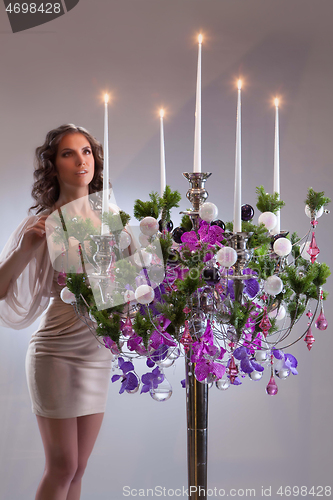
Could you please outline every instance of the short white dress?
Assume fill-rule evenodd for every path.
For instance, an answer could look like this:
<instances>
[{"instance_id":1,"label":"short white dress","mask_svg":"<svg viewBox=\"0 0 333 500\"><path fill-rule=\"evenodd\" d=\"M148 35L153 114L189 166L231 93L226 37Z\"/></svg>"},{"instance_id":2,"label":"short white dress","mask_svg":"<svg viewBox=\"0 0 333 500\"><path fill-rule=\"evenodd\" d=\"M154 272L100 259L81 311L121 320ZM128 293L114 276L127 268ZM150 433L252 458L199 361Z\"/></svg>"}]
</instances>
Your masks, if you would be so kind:
<instances>
[{"instance_id":1,"label":"short white dress","mask_svg":"<svg viewBox=\"0 0 333 500\"><path fill-rule=\"evenodd\" d=\"M38 329L31 337L26 358L26 369L27 381L32 404L32 411L37 415L52 418L69 418L104 412L106 404L111 371L112 353L100 344L89 329L77 316L72 306L64 303L60 298L61 287L57 282L58 272L54 271L50 261L46 241L36 251L33 258L18 278L11 283L5 299L0 301L0 324L10 328L21 329L30 325L44 312ZM12 235L0 256L0 262L6 259L17 246L24 231L38 219L40 215L26 218Z\"/></svg>"}]
</instances>

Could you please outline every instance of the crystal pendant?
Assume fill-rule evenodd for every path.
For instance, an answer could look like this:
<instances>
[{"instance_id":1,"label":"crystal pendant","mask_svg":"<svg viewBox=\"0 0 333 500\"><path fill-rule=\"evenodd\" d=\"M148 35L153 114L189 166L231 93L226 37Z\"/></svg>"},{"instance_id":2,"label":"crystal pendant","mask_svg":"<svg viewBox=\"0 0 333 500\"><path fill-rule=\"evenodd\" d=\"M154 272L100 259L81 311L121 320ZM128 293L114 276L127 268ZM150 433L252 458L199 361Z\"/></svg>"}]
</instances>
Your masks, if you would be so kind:
<instances>
[{"instance_id":1,"label":"crystal pendant","mask_svg":"<svg viewBox=\"0 0 333 500\"><path fill-rule=\"evenodd\" d=\"M171 397L172 393L172 387L168 380L167 380L164 375L164 380L155 388L150 389L150 394L153 399L160 402L168 400Z\"/></svg>"},{"instance_id":2,"label":"crystal pendant","mask_svg":"<svg viewBox=\"0 0 333 500\"><path fill-rule=\"evenodd\" d=\"M264 307L264 311L262 319L260 323L259 322L259 326L263 333L266 339L269 330L271 327L272 326L268 316L267 313L267 309L268 308Z\"/></svg>"},{"instance_id":3,"label":"crystal pendant","mask_svg":"<svg viewBox=\"0 0 333 500\"><path fill-rule=\"evenodd\" d=\"M188 325L188 321L185 321L185 329L183 334L180 340L180 343L183 344L185 352L187 353L193 341L193 340L190 333Z\"/></svg>"},{"instance_id":4,"label":"crystal pendant","mask_svg":"<svg viewBox=\"0 0 333 500\"><path fill-rule=\"evenodd\" d=\"M320 251L317 245L315 237L315 233L313 230L312 235L312 237L310 245L307 251L311 258L311 263L314 263Z\"/></svg>"},{"instance_id":5,"label":"crystal pendant","mask_svg":"<svg viewBox=\"0 0 333 500\"><path fill-rule=\"evenodd\" d=\"M232 355L230 359L228 368L229 370L229 376L231 384L234 384L236 378L238 374L238 368L235 363L235 361L233 355Z\"/></svg>"},{"instance_id":6,"label":"crystal pendant","mask_svg":"<svg viewBox=\"0 0 333 500\"><path fill-rule=\"evenodd\" d=\"M57 281L58 285L62 286L66 286L66 273L62 272L60 272L58 276Z\"/></svg>"},{"instance_id":7,"label":"crystal pendant","mask_svg":"<svg viewBox=\"0 0 333 500\"><path fill-rule=\"evenodd\" d=\"M266 393L269 395L276 395L278 392L278 387L276 383L273 375L272 375L266 388Z\"/></svg>"},{"instance_id":8,"label":"crystal pendant","mask_svg":"<svg viewBox=\"0 0 333 500\"><path fill-rule=\"evenodd\" d=\"M227 390L230 386L230 379L228 378L223 377L223 378L217 380L216 383L216 387L220 390Z\"/></svg>"},{"instance_id":9,"label":"crystal pendant","mask_svg":"<svg viewBox=\"0 0 333 500\"><path fill-rule=\"evenodd\" d=\"M308 331L304 339L304 340L307 344L308 350L310 351L312 347L314 342L315 342L315 338L313 337L311 327L309 327Z\"/></svg>"},{"instance_id":10,"label":"crystal pendant","mask_svg":"<svg viewBox=\"0 0 333 500\"><path fill-rule=\"evenodd\" d=\"M321 311L315 323L315 326L317 329L322 331L327 329L328 323L324 314L323 308L321 308Z\"/></svg>"},{"instance_id":11,"label":"crystal pendant","mask_svg":"<svg viewBox=\"0 0 333 500\"><path fill-rule=\"evenodd\" d=\"M126 336L130 336L133 332L132 323L128 315L127 317L124 324L122 328L122 333Z\"/></svg>"}]
</instances>

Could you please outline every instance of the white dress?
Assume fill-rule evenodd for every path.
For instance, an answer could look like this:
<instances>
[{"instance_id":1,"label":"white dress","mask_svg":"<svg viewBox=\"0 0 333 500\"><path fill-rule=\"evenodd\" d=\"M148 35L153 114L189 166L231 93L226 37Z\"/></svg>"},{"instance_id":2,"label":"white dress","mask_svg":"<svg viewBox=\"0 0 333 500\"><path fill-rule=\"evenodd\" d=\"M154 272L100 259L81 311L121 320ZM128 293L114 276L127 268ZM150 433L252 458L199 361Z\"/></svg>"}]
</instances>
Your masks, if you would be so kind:
<instances>
[{"instance_id":1,"label":"white dress","mask_svg":"<svg viewBox=\"0 0 333 500\"><path fill-rule=\"evenodd\" d=\"M37 415L53 418L68 418L103 412L105 411L111 368L112 353L100 344L87 327L76 315L72 306L62 302L59 296L61 289L57 282L58 273L52 268L46 242L38 248L29 264L15 281L11 283L6 298L0 301L0 324L13 329L21 329L30 325L44 312L39 328L32 336L26 356L26 369L27 381L32 404L32 411ZM41 215L27 217L11 236L0 256L0 263L7 258L17 246L24 231L38 219Z\"/></svg>"}]
</instances>

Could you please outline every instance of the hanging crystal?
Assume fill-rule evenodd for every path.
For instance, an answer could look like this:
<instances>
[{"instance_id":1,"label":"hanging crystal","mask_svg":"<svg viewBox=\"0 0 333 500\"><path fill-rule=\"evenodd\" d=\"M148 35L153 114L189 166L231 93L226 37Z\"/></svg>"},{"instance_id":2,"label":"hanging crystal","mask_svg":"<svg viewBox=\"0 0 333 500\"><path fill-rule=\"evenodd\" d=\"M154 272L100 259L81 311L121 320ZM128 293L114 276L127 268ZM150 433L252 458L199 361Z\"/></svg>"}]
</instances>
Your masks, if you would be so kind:
<instances>
[{"instance_id":1,"label":"hanging crystal","mask_svg":"<svg viewBox=\"0 0 333 500\"><path fill-rule=\"evenodd\" d=\"M269 395L276 395L278 392L278 387L276 383L273 375L272 374L268 384L266 388L266 393Z\"/></svg>"},{"instance_id":2,"label":"hanging crystal","mask_svg":"<svg viewBox=\"0 0 333 500\"><path fill-rule=\"evenodd\" d=\"M234 384L236 378L238 374L238 368L236 365L235 360L233 355L231 355L228 368L229 372L229 376L231 384Z\"/></svg>"},{"instance_id":3,"label":"hanging crystal","mask_svg":"<svg viewBox=\"0 0 333 500\"><path fill-rule=\"evenodd\" d=\"M66 273L62 272L59 272L59 274L57 280L58 285L62 286L66 286L66 280L67 278Z\"/></svg>"},{"instance_id":4,"label":"hanging crystal","mask_svg":"<svg viewBox=\"0 0 333 500\"><path fill-rule=\"evenodd\" d=\"M132 323L128 315L122 327L122 333L126 336L130 336L133 332Z\"/></svg>"},{"instance_id":5,"label":"hanging crystal","mask_svg":"<svg viewBox=\"0 0 333 500\"><path fill-rule=\"evenodd\" d=\"M188 352L190 347L193 342L193 340L191 336L188 324L188 323L187 319L185 322L185 327L184 332L179 342L184 346L184 349L186 353Z\"/></svg>"},{"instance_id":6,"label":"hanging crystal","mask_svg":"<svg viewBox=\"0 0 333 500\"><path fill-rule=\"evenodd\" d=\"M313 231L310 245L307 251L311 258L311 263L314 263L320 251L317 245L315 237L315 232Z\"/></svg>"},{"instance_id":7,"label":"hanging crystal","mask_svg":"<svg viewBox=\"0 0 333 500\"><path fill-rule=\"evenodd\" d=\"M324 314L323 307L321 307L321 311L315 323L315 327L319 330L323 331L327 329L328 325L328 323Z\"/></svg>"},{"instance_id":8,"label":"hanging crystal","mask_svg":"<svg viewBox=\"0 0 333 500\"><path fill-rule=\"evenodd\" d=\"M261 322L260 321L259 326L263 333L266 339L269 330L271 327L272 326L268 316L267 313L267 308L265 305L263 315Z\"/></svg>"},{"instance_id":9,"label":"hanging crystal","mask_svg":"<svg viewBox=\"0 0 333 500\"><path fill-rule=\"evenodd\" d=\"M315 342L315 339L312 334L311 326L310 326L304 339L304 340L307 344L307 347L309 351L310 351L312 347L314 342Z\"/></svg>"}]
</instances>

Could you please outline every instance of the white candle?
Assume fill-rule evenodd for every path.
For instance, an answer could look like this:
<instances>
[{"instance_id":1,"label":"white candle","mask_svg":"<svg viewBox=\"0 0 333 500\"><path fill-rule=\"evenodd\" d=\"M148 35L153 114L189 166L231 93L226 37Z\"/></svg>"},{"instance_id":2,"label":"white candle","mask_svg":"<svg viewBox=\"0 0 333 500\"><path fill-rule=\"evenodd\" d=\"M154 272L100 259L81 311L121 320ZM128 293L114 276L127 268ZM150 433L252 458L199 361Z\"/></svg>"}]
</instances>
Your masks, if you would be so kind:
<instances>
[{"instance_id":1,"label":"white candle","mask_svg":"<svg viewBox=\"0 0 333 500\"><path fill-rule=\"evenodd\" d=\"M275 133L274 156L274 180L273 191L278 193L280 199L280 170L279 147L279 99L276 98L274 101L275 107ZM276 234L280 234L280 209L277 214L277 223L276 227L274 231Z\"/></svg>"},{"instance_id":2,"label":"white candle","mask_svg":"<svg viewBox=\"0 0 333 500\"><path fill-rule=\"evenodd\" d=\"M165 154L164 133L164 127L163 125L164 111L162 108L160 111L160 167L161 173L160 182L160 186L161 198L163 195L165 190L166 184L166 177L165 158Z\"/></svg>"},{"instance_id":3,"label":"white candle","mask_svg":"<svg viewBox=\"0 0 333 500\"><path fill-rule=\"evenodd\" d=\"M201 53L203 36L200 34L198 37L198 62L197 75L196 98L195 125L194 151L194 165L193 172L201 172Z\"/></svg>"},{"instance_id":4,"label":"white candle","mask_svg":"<svg viewBox=\"0 0 333 500\"><path fill-rule=\"evenodd\" d=\"M238 82L238 90L237 111L236 134L236 141L235 164L235 174L234 197L234 208L233 231L235 233L242 231L241 210L241 87L242 83L240 79Z\"/></svg>"},{"instance_id":5,"label":"white candle","mask_svg":"<svg viewBox=\"0 0 333 500\"><path fill-rule=\"evenodd\" d=\"M105 212L109 213L109 156L108 133L108 106L109 98L108 94L105 94L104 99L104 105L105 103L104 112L104 153L103 176L103 186L102 209L102 215ZM107 225L102 224L101 233L103 235L109 233L109 229Z\"/></svg>"}]
</instances>

